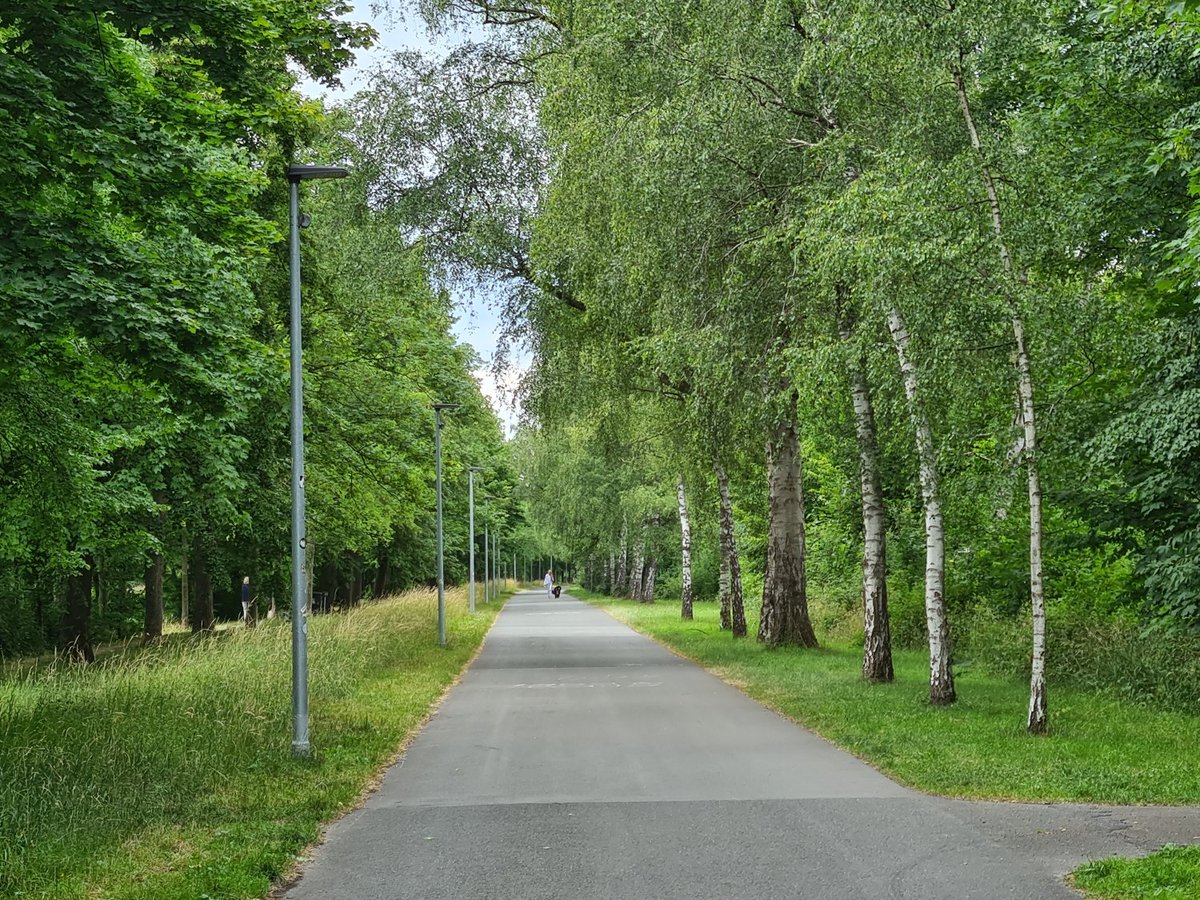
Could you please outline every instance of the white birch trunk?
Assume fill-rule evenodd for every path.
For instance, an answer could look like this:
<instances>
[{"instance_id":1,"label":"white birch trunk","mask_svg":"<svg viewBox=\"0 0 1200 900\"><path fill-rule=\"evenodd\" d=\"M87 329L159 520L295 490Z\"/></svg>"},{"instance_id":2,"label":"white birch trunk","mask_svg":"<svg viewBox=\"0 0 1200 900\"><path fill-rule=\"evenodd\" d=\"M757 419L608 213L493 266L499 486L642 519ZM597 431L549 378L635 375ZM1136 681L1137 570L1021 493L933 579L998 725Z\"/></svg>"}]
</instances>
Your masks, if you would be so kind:
<instances>
[{"instance_id":1,"label":"white birch trunk","mask_svg":"<svg viewBox=\"0 0 1200 900\"><path fill-rule=\"evenodd\" d=\"M641 602L642 598L644 567L645 562L644 555L645 538L643 533L634 549L633 563L630 573L630 579L631 599Z\"/></svg>"},{"instance_id":2,"label":"white birch trunk","mask_svg":"<svg viewBox=\"0 0 1200 900\"><path fill-rule=\"evenodd\" d=\"M677 478L677 496L681 537L681 567L682 571L681 604L681 617L685 620L693 620L693 592L691 550L691 529L686 500L685 483L681 474Z\"/></svg>"},{"instance_id":3,"label":"white birch trunk","mask_svg":"<svg viewBox=\"0 0 1200 900\"><path fill-rule=\"evenodd\" d=\"M627 523L623 523L620 541L620 547L615 577L613 594L617 596L625 596L626 592L628 569L628 528Z\"/></svg>"},{"instance_id":4,"label":"white birch trunk","mask_svg":"<svg viewBox=\"0 0 1200 900\"><path fill-rule=\"evenodd\" d=\"M1030 693L1026 730L1035 734L1046 733L1048 726L1048 708L1045 672L1045 605L1042 556L1042 498L1037 453L1037 434L1034 400L1034 384L1023 317L1016 289L1018 281L1025 283L1024 273L1018 278L1004 235L1001 204L992 173L985 157L972 114L962 71L962 54L958 66L953 68L952 74L971 145L978 159L991 215L991 223L1009 290L1010 312L1016 350L1016 363L1027 475L1030 521L1030 590L1032 621L1032 651Z\"/></svg>"},{"instance_id":5,"label":"white birch trunk","mask_svg":"<svg viewBox=\"0 0 1200 900\"><path fill-rule=\"evenodd\" d=\"M853 355L848 364L860 465L860 482L864 535L863 576L864 641L863 658L863 677L870 682L889 682L895 679L891 650L886 577L886 516L881 482L876 423L863 353L852 350ZM842 309L842 297L839 289L838 308L839 330L842 341L849 344L853 336L852 328Z\"/></svg>"},{"instance_id":6,"label":"white birch trunk","mask_svg":"<svg viewBox=\"0 0 1200 900\"><path fill-rule=\"evenodd\" d=\"M649 603L655 603L655 592L657 569L657 557L651 557L646 568L645 582L642 595L642 602Z\"/></svg>"},{"instance_id":7,"label":"white birch trunk","mask_svg":"<svg viewBox=\"0 0 1200 900\"><path fill-rule=\"evenodd\" d=\"M930 660L930 702L939 705L952 704L956 698L950 654L948 622L945 607L944 590L945 548L943 519L939 500L940 486L932 431L924 404L917 371L911 359L910 338L905 321L898 307L893 307L888 314L889 328L896 349L915 432L925 518L926 552L925 601Z\"/></svg>"},{"instance_id":8,"label":"white birch trunk","mask_svg":"<svg viewBox=\"0 0 1200 900\"><path fill-rule=\"evenodd\" d=\"M718 462L715 466L720 502L720 543L721 565L720 597L721 607L721 628L730 630L735 638L747 636L747 627L745 618L743 589L733 516L728 474Z\"/></svg>"}]
</instances>

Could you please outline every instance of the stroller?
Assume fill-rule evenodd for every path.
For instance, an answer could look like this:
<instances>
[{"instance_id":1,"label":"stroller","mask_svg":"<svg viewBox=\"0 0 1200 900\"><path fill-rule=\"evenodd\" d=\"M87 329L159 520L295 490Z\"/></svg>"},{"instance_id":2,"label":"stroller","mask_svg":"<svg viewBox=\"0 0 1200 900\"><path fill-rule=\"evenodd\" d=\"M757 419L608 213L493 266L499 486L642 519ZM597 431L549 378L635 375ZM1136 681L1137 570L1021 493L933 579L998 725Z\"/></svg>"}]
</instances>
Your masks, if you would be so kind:
<instances>
[{"instance_id":1,"label":"stroller","mask_svg":"<svg viewBox=\"0 0 1200 900\"><path fill-rule=\"evenodd\" d=\"M552 594L555 599L559 598L562 590L562 585L554 585L552 588Z\"/></svg>"}]
</instances>

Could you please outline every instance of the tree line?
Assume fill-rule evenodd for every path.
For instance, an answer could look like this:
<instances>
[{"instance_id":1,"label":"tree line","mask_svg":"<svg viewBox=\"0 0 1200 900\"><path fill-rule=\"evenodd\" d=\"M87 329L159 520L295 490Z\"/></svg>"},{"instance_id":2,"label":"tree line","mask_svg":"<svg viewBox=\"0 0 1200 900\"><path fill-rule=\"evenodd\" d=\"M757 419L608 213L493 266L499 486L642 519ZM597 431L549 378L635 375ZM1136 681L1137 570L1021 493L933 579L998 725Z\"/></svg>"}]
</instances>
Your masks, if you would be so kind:
<instances>
[{"instance_id":1,"label":"tree line","mask_svg":"<svg viewBox=\"0 0 1200 900\"><path fill-rule=\"evenodd\" d=\"M769 3L445 0L423 6L433 24L481 22L484 36L441 62L410 55L378 77L357 108L359 138L381 160L413 142L440 148L431 167L407 169L397 204L418 203L443 227L446 259L509 284L508 311L535 360L524 384L530 515L561 539L595 585L652 598L662 571L682 593L685 618L695 595L720 596L722 625L746 633L745 596L760 594L757 639L767 645L816 645L809 590L860 610L864 678L890 681L893 640L928 646L930 702L955 702L955 665L977 624L1025 622L1029 732L1048 728L1047 644L1094 625L1164 635L1200 628L1197 312L1197 10L1159 0L986 4L773 0Z\"/></svg>"},{"instance_id":2,"label":"tree line","mask_svg":"<svg viewBox=\"0 0 1200 900\"><path fill-rule=\"evenodd\" d=\"M374 33L345 19L349 6L327 0L200 0L179 4L81 2L64 4L31 0L0 11L0 307L0 657L54 647L91 660L94 642L140 634L151 642L162 634L165 610L202 632L239 611L236 586L247 576L263 607L288 598L289 536L287 164L300 161L347 162L355 172L348 181L304 188L303 275L310 583L340 605L434 578L433 400L460 403L445 429L448 578L464 579L467 559L467 465L482 466L480 481L495 498L481 522L508 535L520 524L499 424L471 373L481 363L450 334L454 312L419 239L390 213L372 204L347 115L302 98L295 88L299 75L329 86Z\"/></svg>"}]
</instances>

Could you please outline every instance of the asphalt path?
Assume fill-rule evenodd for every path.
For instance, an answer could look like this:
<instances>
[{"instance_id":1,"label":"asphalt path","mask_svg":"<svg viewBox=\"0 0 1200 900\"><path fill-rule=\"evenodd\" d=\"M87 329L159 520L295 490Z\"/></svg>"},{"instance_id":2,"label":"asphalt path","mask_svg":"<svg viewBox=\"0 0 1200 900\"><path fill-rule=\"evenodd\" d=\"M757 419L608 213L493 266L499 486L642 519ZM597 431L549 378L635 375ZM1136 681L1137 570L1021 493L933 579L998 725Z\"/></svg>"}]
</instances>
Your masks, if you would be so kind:
<instances>
[{"instance_id":1,"label":"asphalt path","mask_svg":"<svg viewBox=\"0 0 1200 900\"><path fill-rule=\"evenodd\" d=\"M332 825L297 882L283 895L291 900L429 898L664 900L668 898L810 898L814 900L1075 898L1061 877L1085 859L1148 852L1167 842L1200 841L1200 820L1192 809L984 803L946 800L912 792L587 604L531 591L513 597L495 623L476 662L365 805Z\"/></svg>"}]
</instances>

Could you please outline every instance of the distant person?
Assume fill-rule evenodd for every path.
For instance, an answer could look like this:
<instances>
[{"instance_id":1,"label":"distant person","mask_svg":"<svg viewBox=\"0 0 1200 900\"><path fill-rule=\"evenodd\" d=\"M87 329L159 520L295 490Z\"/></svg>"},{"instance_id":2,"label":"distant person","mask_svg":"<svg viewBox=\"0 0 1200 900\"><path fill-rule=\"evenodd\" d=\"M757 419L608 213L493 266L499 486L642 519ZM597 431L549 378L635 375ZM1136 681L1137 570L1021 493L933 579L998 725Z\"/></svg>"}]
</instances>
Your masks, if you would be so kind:
<instances>
[{"instance_id":1,"label":"distant person","mask_svg":"<svg viewBox=\"0 0 1200 900\"><path fill-rule=\"evenodd\" d=\"M552 593L554 584L553 570L548 570L544 578L544 584L548 600L552 597Z\"/></svg>"},{"instance_id":2,"label":"distant person","mask_svg":"<svg viewBox=\"0 0 1200 900\"><path fill-rule=\"evenodd\" d=\"M241 600L242 612L241 619L249 624L249 612L251 595L250 590L250 580L249 576L244 576L241 588Z\"/></svg>"}]
</instances>

